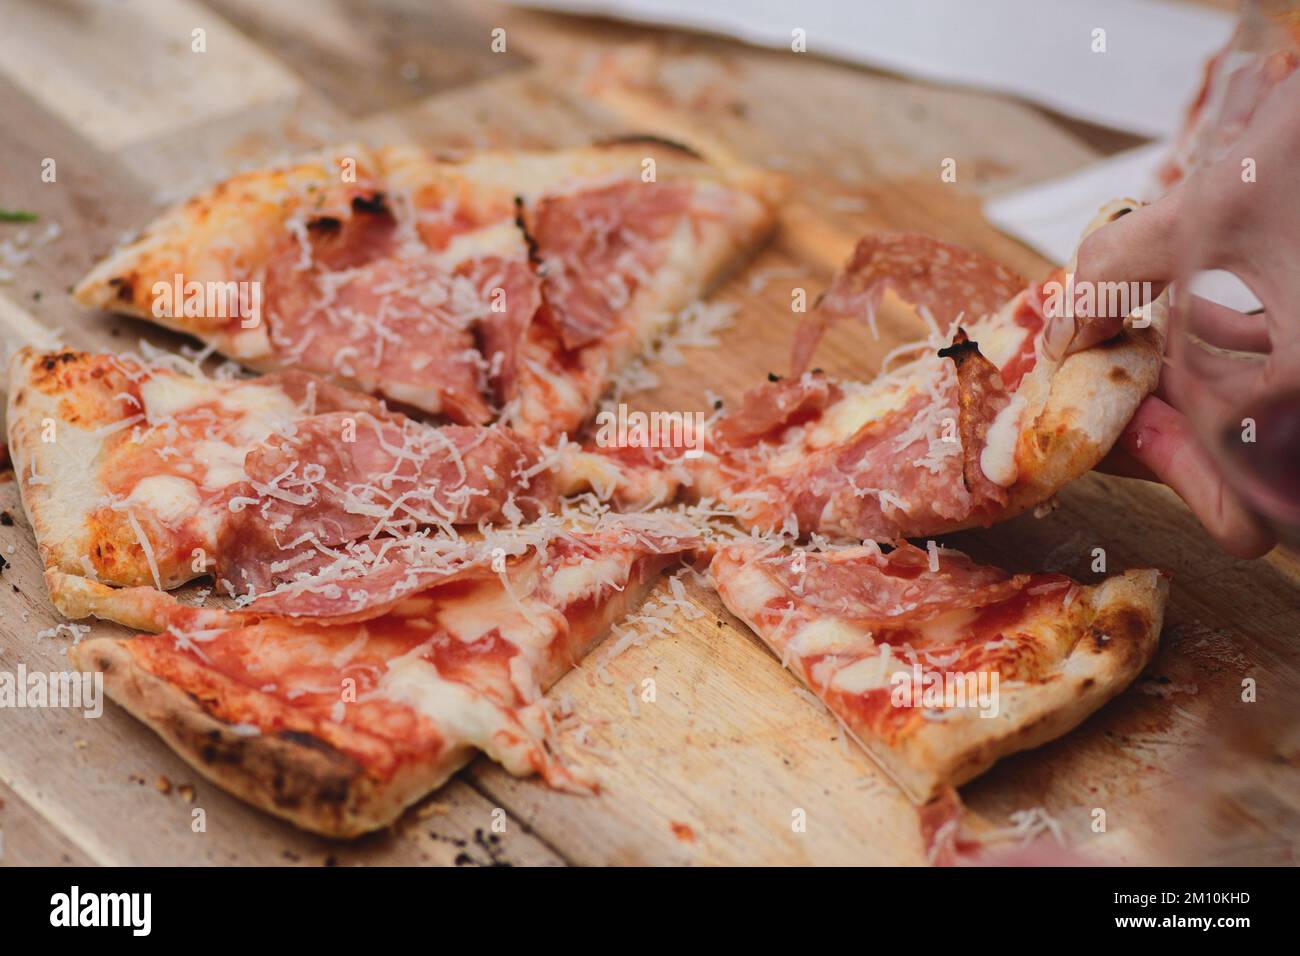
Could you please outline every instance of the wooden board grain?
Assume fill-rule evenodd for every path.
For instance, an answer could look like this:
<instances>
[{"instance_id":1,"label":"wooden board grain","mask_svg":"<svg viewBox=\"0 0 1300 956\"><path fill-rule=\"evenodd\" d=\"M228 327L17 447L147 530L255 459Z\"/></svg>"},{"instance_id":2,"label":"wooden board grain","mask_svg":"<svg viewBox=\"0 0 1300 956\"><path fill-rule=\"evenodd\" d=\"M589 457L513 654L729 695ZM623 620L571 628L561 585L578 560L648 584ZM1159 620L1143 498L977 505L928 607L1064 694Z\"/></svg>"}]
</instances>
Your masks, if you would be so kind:
<instances>
[{"instance_id":1,"label":"wooden board grain","mask_svg":"<svg viewBox=\"0 0 1300 956\"><path fill-rule=\"evenodd\" d=\"M313 2L303 30L283 7L239 1L119 4L108 47L86 41L103 15L82 1L0 0L0 17L20 28L1 42L0 81L0 205L41 214L27 230L32 259L0 288L0 331L6 346L55 334L77 347L119 350L143 340L175 349L192 342L142 323L84 312L66 290L120 238L148 221L164 201L220 174L338 139L426 143L445 148L570 145L621 132L649 131L784 172L796 187L776 238L714 295L736 311L714 348L682 348L680 364L654 363L659 385L626 397L635 407L695 410L716 394L734 402L768 371L785 371L797 289L814 299L860 235L873 229L920 230L979 249L1029 277L1050 265L993 229L978 214L981 197L1074 169L1097 157L1096 148L1036 109L998 97L922 85L801 55L484 4ZM58 710L0 712L6 743L0 750L0 863L587 864L920 864L924 859L914 810L766 651L705 587L688 585L702 616L601 666L602 648L558 684L587 722L603 792L590 798L558 794L480 760L386 831L350 844L316 839L253 810L204 783L143 726L112 705L94 721ZM1137 685L1065 739L1003 763L962 791L978 828L1003 827L1015 810L1046 807L1073 849L1115 861L1293 862L1297 835L1295 697L1299 689L1300 569L1282 554L1251 564L1224 557L1165 490L1092 475L1064 490L1054 513L944 541L1012 569L1058 569L1094 581L1093 548L1104 548L1109 569L1155 565L1173 574L1168 622L1159 656ZM45 597L32 540L10 481L0 483L0 507L18 520L0 527L0 549L11 564L0 576L0 669L62 667L68 636L36 637L59 623ZM835 375L870 376L888 350L919 332L914 319L900 310L882 316L880 340L851 325L833 330L816 361ZM208 53L180 55L176 33L206 27ZM151 60L177 76L172 85L121 65ZM36 55L58 61L44 84L28 68ZM1242 681L1251 678L1265 707L1241 702ZM58 158L58 182L41 182L42 159ZM957 182L940 181L940 162L956 159ZM488 47L496 27L509 38L504 54ZM52 222L62 229L52 242L35 241ZM1234 727L1235 750L1214 731Z\"/></svg>"}]
</instances>

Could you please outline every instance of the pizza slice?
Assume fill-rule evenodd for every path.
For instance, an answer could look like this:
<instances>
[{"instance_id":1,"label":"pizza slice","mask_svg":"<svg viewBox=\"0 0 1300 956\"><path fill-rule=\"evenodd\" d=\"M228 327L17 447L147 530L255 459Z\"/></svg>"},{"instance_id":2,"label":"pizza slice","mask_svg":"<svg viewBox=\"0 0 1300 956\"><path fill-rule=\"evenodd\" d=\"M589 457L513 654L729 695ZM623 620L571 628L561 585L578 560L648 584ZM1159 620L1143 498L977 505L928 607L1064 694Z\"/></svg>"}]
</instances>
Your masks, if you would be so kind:
<instances>
[{"instance_id":1,"label":"pizza slice","mask_svg":"<svg viewBox=\"0 0 1300 956\"><path fill-rule=\"evenodd\" d=\"M504 538L482 542L476 558L426 574L420 585L394 597L390 577L373 572L350 586L369 597L356 600L352 615L286 617L264 612L195 609L151 588L110 589L78 577L73 585L84 610L152 632L126 639L94 638L71 647L73 663L85 671L102 671L109 696L160 734L178 754L213 782L258 807L317 833L346 838L388 825L408 806L438 787L480 749L514 775L537 773L556 788L586 793L596 786L589 774L565 764L554 750L555 735L544 691L580 660L614 622L634 608L661 570L686 557L698 541L691 529L662 520L610 518L590 530L520 529L512 556L500 557Z\"/></svg>"},{"instance_id":2,"label":"pizza slice","mask_svg":"<svg viewBox=\"0 0 1300 956\"><path fill-rule=\"evenodd\" d=\"M191 334L256 370L295 368L464 424L485 424L501 415L529 438L548 439L580 426L619 369L773 226L780 189L775 177L746 167L711 165L683 147L650 138L632 138L584 148L550 152L485 152L454 160L413 148L339 148L283 168L245 173L223 182L158 218L137 240L100 263L75 289L80 303L143 317Z\"/></svg>"},{"instance_id":3,"label":"pizza slice","mask_svg":"<svg viewBox=\"0 0 1300 956\"><path fill-rule=\"evenodd\" d=\"M141 357L22 349L11 363L8 413L9 441L22 497L47 571L62 573L50 591L56 607L68 613L67 574L114 585L170 588L211 573L223 591L247 599L301 576L356 558L354 551L430 529L452 536L460 526L521 525L557 508L558 494L583 492L597 478L601 493L645 504L658 491L633 471L593 473L585 462L592 454L570 444L551 452L502 426L428 426L386 409L378 400L337 387L302 372L282 372L251 379L213 378L175 357Z\"/></svg>"},{"instance_id":4,"label":"pizza slice","mask_svg":"<svg viewBox=\"0 0 1300 956\"><path fill-rule=\"evenodd\" d=\"M1135 310L1118 338L1058 361L1044 343L1045 309L1069 288L1064 270L1023 289L999 306L1015 277L976 255L920 236L864 239L845 273L836 279L795 346L796 377L763 383L711 429L711 450L693 468L693 494L718 501L750 528L882 541L991 525L1043 502L1105 457L1143 398L1155 388L1160 372L1166 302L1159 298L1147 315ZM887 292L909 299L931 318L934 335L887 355L882 372L870 382L836 381L816 371L802 371L823 328L840 315L873 322L874 309ZM1119 202L1105 209L1092 228L1121 215L1131 206ZM952 323L945 331L933 320L936 315Z\"/></svg>"},{"instance_id":5,"label":"pizza slice","mask_svg":"<svg viewBox=\"0 0 1300 956\"><path fill-rule=\"evenodd\" d=\"M822 701L880 767L917 803L981 774L1002 757L1063 735L1128 686L1152 657L1161 628L1167 583L1157 570L1132 570L1087 587L1058 574L1008 574L932 544L926 551L902 542L889 552L870 544L823 551L780 550L753 541L724 546L711 563L713 581L722 599Z\"/></svg>"}]
</instances>

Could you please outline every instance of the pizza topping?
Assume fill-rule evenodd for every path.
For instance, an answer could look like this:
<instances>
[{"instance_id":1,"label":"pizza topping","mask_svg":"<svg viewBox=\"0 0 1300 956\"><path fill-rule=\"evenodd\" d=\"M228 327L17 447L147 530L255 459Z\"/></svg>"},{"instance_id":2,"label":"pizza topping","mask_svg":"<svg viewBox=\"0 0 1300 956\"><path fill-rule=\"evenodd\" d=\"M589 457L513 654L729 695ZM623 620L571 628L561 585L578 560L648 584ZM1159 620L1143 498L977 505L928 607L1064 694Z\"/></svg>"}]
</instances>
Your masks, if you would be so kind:
<instances>
[{"instance_id":1,"label":"pizza topping","mask_svg":"<svg viewBox=\"0 0 1300 956\"><path fill-rule=\"evenodd\" d=\"M497 258L471 259L450 269L441 258L428 253L407 258L383 258L338 272L304 272L273 265L266 281L271 339L283 361L348 382L432 412L441 412L462 423L487 423L494 415L485 398L490 379L513 379L518 341L540 302L536 280L523 262ZM477 335L481 336L489 354L479 353Z\"/></svg>"},{"instance_id":2,"label":"pizza topping","mask_svg":"<svg viewBox=\"0 0 1300 956\"><path fill-rule=\"evenodd\" d=\"M1036 583L1027 576L1014 577L994 568L978 565L962 554L941 548L932 553L901 541L886 554L880 548L856 546L822 552L779 552L754 562L753 573L760 575L774 588L765 603L789 628L793 616L803 622L827 615L860 625L883 639L883 628L908 631L910 642L916 646L945 642L944 628L922 626L954 612L998 605ZM754 561L753 555L734 545L729 553L737 560ZM794 612L787 610L793 600Z\"/></svg>"},{"instance_id":3,"label":"pizza topping","mask_svg":"<svg viewBox=\"0 0 1300 956\"><path fill-rule=\"evenodd\" d=\"M720 445L736 448L750 447L761 441L776 438L787 428L805 422L839 399L842 393L837 385L819 373L810 373L795 379L786 379L765 383L747 392L741 401L739 410L722 418L712 433Z\"/></svg>"},{"instance_id":4,"label":"pizza topping","mask_svg":"<svg viewBox=\"0 0 1300 956\"><path fill-rule=\"evenodd\" d=\"M886 291L893 291L900 299L917 308L924 308L942 328L964 316L968 322L993 312L1024 288L1024 281L999 264L973 251L921 234L872 234L859 241L851 258L796 335L792 358L792 371L797 375L807 368L816 347L829 325L844 317L865 321L876 335L876 311Z\"/></svg>"},{"instance_id":5,"label":"pizza topping","mask_svg":"<svg viewBox=\"0 0 1300 956\"><path fill-rule=\"evenodd\" d=\"M907 392L864 420L856 410L862 388L845 385L845 397L799 427L789 429L782 441L761 442L748 448L721 448L718 460L703 459L699 467L701 488L733 506L747 526L770 530L794 521L796 532L888 541L900 536L926 534L969 517L978 505L962 481L962 457L956 429L957 379L951 367L931 355L925 361L933 363L934 380L922 379L924 386Z\"/></svg>"},{"instance_id":6,"label":"pizza topping","mask_svg":"<svg viewBox=\"0 0 1300 956\"><path fill-rule=\"evenodd\" d=\"M430 526L448 531L456 525L532 520L556 502L548 471L535 469L541 455L535 445L504 429L466 426L429 427L407 420L379 419L367 413L334 412L300 421L293 436L254 447L245 460L246 484L233 491L231 513L220 534L218 577L239 593L260 592L277 581L320 568L331 547L368 537L402 535Z\"/></svg>"},{"instance_id":7,"label":"pizza topping","mask_svg":"<svg viewBox=\"0 0 1300 956\"><path fill-rule=\"evenodd\" d=\"M1008 392L1015 392L1022 380L1036 367L1039 342L1045 322L1043 283L1033 283L1016 305L1012 314L1012 319L1016 327L1023 330L1019 346L1001 366L1001 377Z\"/></svg>"},{"instance_id":8,"label":"pizza topping","mask_svg":"<svg viewBox=\"0 0 1300 956\"><path fill-rule=\"evenodd\" d=\"M999 415L1010 403L999 369L980 354L978 344L969 340L963 328L958 328L951 345L939 351L940 356L952 359L957 371L958 383L959 425L963 457L963 477L968 490L978 502L992 501L1003 505L1008 500L1003 487L986 474L981 465L990 428ZM996 476L1006 478L1005 469L999 469Z\"/></svg>"},{"instance_id":9,"label":"pizza topping","mask_svg":"<svg viewBox=\"0 0 1300 956\"><path fill-rule=\"evenodd\" d=\"M956 790L951 787L944 787L936 797L917 809L918 821L927 862L933 866L953 866L963 859L975 857L981 847L980 841L968 838L962 832L962 824L967 813Z\"/></svg>"},{"instance_id":10,"label":"pizza topping","mask_svg":"<svg viewBox=\"0 0 1300 956\"><path fill-rule=\"evenodd\" d=\"M360 619L288 620L270 613L275 603L264 598L244 613L207 613L172 602L157 615L158 636L139 636L125 645L143 667L192 695L219 720L266 734L305 733L355 760L368 776L386 781L409 763L449 761L463 746L479 747L514 774L539 773L553 786L574 791L593 788L588 776L561 763L547 743L551 732L541 693L578 659L662 568L691 546L691 535L674 536L672 522L662 523L657 533L645 519L615 520L592 531L554 531L530 551L425 583Z\"/></svg>"},{"instance_id":11,"label":"pizza topping","mask_svg":"<svg viewBox=\"0 0 1300 956\"><path fill-rule=\"evenodd\" d=\"M547 196L538 202L530 217L529 232L536 244L548 314L560 334L564 347L570 350L593 344L615 328L621 312L628 307L639 288L647 283L666 255L666 240L684 220L693 194L690 184L623 180L606 186L570 194Z\"/></svg>"}]
</instances>

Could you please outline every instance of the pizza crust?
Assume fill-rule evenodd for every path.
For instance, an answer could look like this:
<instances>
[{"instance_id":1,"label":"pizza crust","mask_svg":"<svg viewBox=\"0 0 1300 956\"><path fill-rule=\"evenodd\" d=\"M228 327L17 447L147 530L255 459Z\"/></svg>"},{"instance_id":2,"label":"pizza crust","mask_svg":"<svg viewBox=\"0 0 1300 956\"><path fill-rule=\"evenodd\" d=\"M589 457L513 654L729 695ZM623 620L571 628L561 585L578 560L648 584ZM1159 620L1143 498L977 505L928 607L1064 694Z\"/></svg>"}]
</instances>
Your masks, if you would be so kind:
<instances>
[{"instance_id":1,"label":"pizza crust","mask_svg":"<svg viewBox=\"0 0 1300 956\"><path fill-rule=\"evenodd\" d=\"M1153 307L1153 323L1145 329L1126 328L1117 338L1068 357L1052 375L1048 397L1027 427L1022 426L1016 447L1017 479L1008 490L1008 502L996 520L1006 520L1049 499L1067 484L1094 468L1109 452L1143 400L1155 390L1162 369L1163 333L1167 304L1163 297Z\"/></svg>"},{"instance_id":2,"label":"pizza crust","mask_svg":"<svg viewBox=\"0 0 1300 956\"><path fill-rule=\"evenodd\" d=\"M1143 400L1156 389L1161 372L1169 307L1167 290L1151 303L1149 325L1135 327L1136 313L1128 318L1121 333L1113 339L1067 357L1052 371L1047 393L1031 422L1022 424L1016 447L1017 482L1008 489L1009 502L999 519L1010 518L1045 501L1071 481L1095 467L1111 449ZM1108 202L1087 226L1080 240L1142 204L1127 199ZM1066 267L1071 274L1078 265L1074 258Z\"/></svg>"},{"instance_id":3,"label":"pizza crust","mask_svg":"<svg viewBox=\"0 0 1300 956\"><path fill-rule=\"evenodd\" d=\"M103 357L67 350L45 354L28 347L17 352L10 363L7 413L9 446L23 506L32 524L42 562L46 568L85 576L92 548L97 548L101 578L114 584L137 585L154 583L135 536L125 534L122 526L92 530L89 520L105 497L95 466L104 448L104 436L96 433L99 418L114 400L104 372ZM174 587L194 576L186 567L159 567L163 587ZM47 427L53 428L54 442L42 440Z\"/></svg>"},{"instance_id":4,"label":"pizza crust","mask_svg":"<svg viewBox=\"0 0 1300 956\"><path fill-rule=\"evenodd\" d=\"M466 746L450 748L430 760L404 763L391 779L379 780L366 774L360 764L313 735L297 732L272 735L245 733L209 714L195 698L145 669L134 658L122 639L100 638L83 641L68 651L75 665L83 671L103 671L106 690L114 700L160 735L176 753L207 779L258 808L310 831L341 838L354 837L394 822L406 808L446 781L471 758L474 749Z\"/></svg>"},{"instance_id":5,"label":"pizza crust","mask_svg":"<svg viewBox=\"0 0 1300 956\"><path fill-rule=\"evenodd\" d=\"M1154 655L1163 621L1168 582L1157 570L1130 570L1086 591L1079 599L1087 602L1090 613L1084 630L1071 652L1048 680L999 690L999 715L985 719L976 712L962 711L942 721L929 721L885 753L858 739L915 803L925 803L946 786L958 787L986 771L1003 756L1040 746L1068 732L1131 684Z\"/></svg>"},{"instance_id":6,"label":"pizza crust","mask_svg":"<svg viewBox=\"0 0 1300 956\"><path fill-rule=\"evenodd\" d=\"M178 274L186 281L253 281L273 253L285 222L309 204L322 213L345 204L341 162L355 162L356 182L364 182L378 173L378 158L365 146L350 144L317 152L284 167L240 173L215 185L163 213L143 229L139 236L98 263L74 288L73 297L83 306L126 314L199 337L234 358L251 363L263 362L272 352L265 323L227 335L203 319L154 315L154 283L172 284Z\"/></svg>"},{"instance_id":7,"label":"pizza crust","mask_svg":"<svg viewBox=\"0 0 1300 956\"><path fill-rule=\"evenodd\" d=\"M1128 570L1094 587L1081 588L1065 624L1077 629L1070 652L1055 665L1050 675L1040 681L999 683L996 716L982 717L977 709L953 708L940 720L920 720L889 744L870 735L860 735L832 708L827 707L879 767L917 804L925 803L946 787L956 787L985 772L1003 756L1033 748L1065 734L1126 688L1149 662L1158 644L1168 586L1166 577L1154 569ZM726 607L739 618L780 658L788 651L773 642L774 634L756 622L761 611L787 595L761 577L748 576L746 560L715 558L715 585ZM793 631L783 639L791 643L799 639Z\"/></svg>"}]
</instances>

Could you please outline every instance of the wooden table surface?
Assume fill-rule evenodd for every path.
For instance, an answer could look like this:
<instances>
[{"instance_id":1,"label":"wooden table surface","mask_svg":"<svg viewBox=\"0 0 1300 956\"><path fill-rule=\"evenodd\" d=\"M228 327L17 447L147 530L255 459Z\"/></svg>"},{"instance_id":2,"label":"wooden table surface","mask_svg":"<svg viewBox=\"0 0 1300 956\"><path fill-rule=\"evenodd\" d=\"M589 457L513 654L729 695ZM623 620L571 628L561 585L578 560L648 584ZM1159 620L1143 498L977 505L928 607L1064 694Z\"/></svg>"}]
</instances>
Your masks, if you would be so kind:
<instances>
[{"instance_id":1,"label":"wooden table surface","mask_svg":"<svg viewBox=\"0 0 1300 956\"><path fill-rule=\"evenodd\" d=\"M701 408L708 388L733 400L770 370L785 370L794 287L815 296L861 234L879 228L922 230L971 246L1032 277L1050 265L982 220L981 198L1072 170L1136 141L1001 97L921 84L800 54L479 3L222 0L0 0L0 207L39 212L38 223L0 226L0 240L32 253L0 287L0 331L6 346L55 336L78 348L133 349L141 339L176 349L186 340L138 322L85 312L69 299L68 288L98 258L167 203L230 171L337 141L416 142L460 148L568 145L619 132L654 132L788 173L797 187L774 241L715 293L738 310L715 347L682 349L683 363L653 365L661 384L629 398L642 408ZM595 673L601 650L557 685L596 726L602 794L575 798L511 776L481 758L388 830L348 844L316 838L251 809L201 779L141 724L110 703L97 721L66 710L0 710L0 864L447 864L922 863L915 810L843 736L835 722L796 693L796 681L706 589L691 589L707 616L608 663L609 683ZM1248 563L1223 556L1165 488L1090 475L1064 490L1054 513L944 540L1007 568L1062 570L1088 582L1093 548L1104 547L1110 569L1164 567L1174 580L1160 653L1143 679L1065 739L1005 762L961 791L976 829L1005 828L1013 811L1044 807L1072 850L1114 862L1294 862L1300 813L1297 650L1300 566L1284 554ZM63 669L68 638L47 601L33 540L11 480L0 482L0 507L15 521L0 525L0 671ZM832 374L870 376L887 350L920 331L906 316L886 315L879 342L858 328L835 329L817 360ZM624 688L654 676L658 700L631 713ZM957 183L941 182L940 162L957 159ZM492 29L505 29L506 53L491 50ZM41 181L44 160L56 161L56 183ZM1258 702L1241 701L1246 679L1256 683ZM202 29L207 52L192 51L193 30ZM790 825L797 809L808 819L805 833ZM494 811L504 811L505 833L493 832ZM205 831L192 828L195 808L204 810Z\"/></svg>"}]
</instances>

